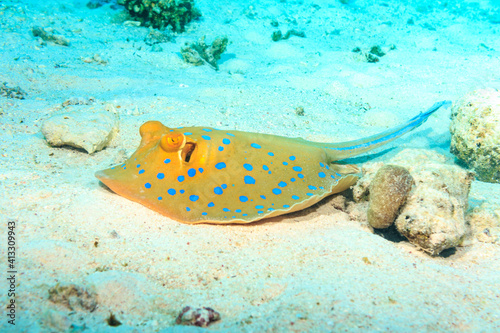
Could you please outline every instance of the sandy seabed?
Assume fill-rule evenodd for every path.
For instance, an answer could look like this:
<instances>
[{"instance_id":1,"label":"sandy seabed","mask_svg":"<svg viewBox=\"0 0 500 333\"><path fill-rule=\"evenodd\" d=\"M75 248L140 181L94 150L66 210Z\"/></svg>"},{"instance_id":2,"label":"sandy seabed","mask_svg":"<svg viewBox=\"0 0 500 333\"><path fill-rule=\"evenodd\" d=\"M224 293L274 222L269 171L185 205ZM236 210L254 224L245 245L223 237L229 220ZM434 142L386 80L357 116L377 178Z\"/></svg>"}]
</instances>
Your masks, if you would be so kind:
<instances>
[{"instance_id":1,"label":"sandy seabed","mask_svg":"<svg viewBox=\"0 0 500 333\"><path fill-rule=\"evenodd\" d=\"M341 142L375 134L410 118L439 100L455 100L475 88L500 88L500 27L492 16L497 10L493 1L448 1L446 6L434 1L353 1L348 6L336 1L196 1L203 17L171 41L154 50L144 42L149 28L125 25L123 11L107 5L96 9L86 8L86 1L0 1L0 80L26 91L26 99L0 98L1 253L3 258L1 303L8 304L7 221L16 221L16 326L9 325L6 309L0 320L0 331L25 332L79 331L94 332L196 332L202 328L175 326L175 318L185 305L214 308L223 318L207 329L229 332L330 332L345 331L492 332L500 330L500 248L496 244L478 243L458 248L445 256L430 257L406 242L394 243L371 233L327 200L303 211L248 225L184 225L112 193L100 185L93 172L121 162L135 150L139 142L138 127L147 120L158 120L169 126L204 126L274 134L328 142ZM49 147L39 129L50 115L77 108L62 103L74 97L98 101L85 107L90 112L113 108L120 117L120 134L114 145L91 155L75 149ZM449 108L435 113L424 125L390 146L385 154L378 154L369 161L384 161L405 148L431 149L445 155L452 164L455 160L450 153ZM231 41L216 70L207 65L195 67L182 61L180 47L205 35L209 41L226 34ZM95 310L49 301L49 289L57 285L73 284L92 293L98 304ZM474 181L469 200L472 208L484 202L500 206L500 185ZM54 29L70 41L70 46L43 44L30 33L34 26ZM353 48L369 49L373 45L396 46L376 63L367 63ZM272 31L293 29L305 31L306 37L272 42ZM113 328L107 324L111 312L122 325ZM296 114L297 106L305 108L303 117ZM270 26L273 19L281 25L277 28ZM97 54L102 61L88 61Z\"/></svg>"}]
</instances>

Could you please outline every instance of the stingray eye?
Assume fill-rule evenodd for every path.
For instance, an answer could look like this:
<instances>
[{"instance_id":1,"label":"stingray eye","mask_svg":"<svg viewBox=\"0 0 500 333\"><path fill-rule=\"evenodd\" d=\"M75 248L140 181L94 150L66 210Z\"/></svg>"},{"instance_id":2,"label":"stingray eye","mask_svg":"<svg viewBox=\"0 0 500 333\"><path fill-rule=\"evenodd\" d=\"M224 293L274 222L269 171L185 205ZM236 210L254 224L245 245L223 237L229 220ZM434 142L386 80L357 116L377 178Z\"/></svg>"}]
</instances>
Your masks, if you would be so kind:
<instances>
[{"instance_id":1,"label":"stingray eye","mask_svg":"<svg viewBox=\"0 0 500 333\"><path fill-rule=\"evenodd\" d=\"M164 135L161 140L160 142L161 148L165 151L169 152L170 151L177 151L183 148L186 142L186 139L184 135L179 133L169 133L171 134Z\"/></svg>"},{"instance_id":2,"label":"stingray eye","mask_svg":"<svg viewBox=\"0 0 500 333\"><path fill-rule=\"evenodd\" d=\"M161 122L157 121L148 121L141 126L139 130L141 137L143 137L147 134L151 134L155 132L163 131L165 127Z\"/></svg>"}]
</instances>

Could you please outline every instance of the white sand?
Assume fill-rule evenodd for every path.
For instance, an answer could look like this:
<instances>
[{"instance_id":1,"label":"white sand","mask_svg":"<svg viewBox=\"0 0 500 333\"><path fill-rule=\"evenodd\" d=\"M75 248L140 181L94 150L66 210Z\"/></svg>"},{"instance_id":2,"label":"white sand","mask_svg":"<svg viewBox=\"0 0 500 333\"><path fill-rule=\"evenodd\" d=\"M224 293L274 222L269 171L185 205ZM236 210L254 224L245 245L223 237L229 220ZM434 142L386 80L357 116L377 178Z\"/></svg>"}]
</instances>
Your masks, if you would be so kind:
<instances>
[{"instance_id":1,"label":"white sand","mask_svg":"<svg viewBox=\"0 0 500 333\"><path fill-rule=\"evenodd\" d=\"M393 243L368 232L326 201L301 212L250 225L238 226L184 225L107 191L92 174L96 171L120 162L134 151L139 141L138 128L143 122L155 119L171 127L199 125L275 134L321 141L344 141L374 134L415 115L439 100L454 100L473 89L484 87L500 88L500 27L487 20L493 1L449 1L446 9L434 1L377 2L358 0L347 6L335 1L196 1L204 16L173 42L161 44L164 52L152 52L143 40L149 29L123 26L115 17L119 12L106 6L90 11L82 0L49 1L22 0L0 2L0 80L28 92L26 100L0 98L0 166L2 231L1 252L6 266L6 221L17 220L17 326L11 327L3 314L0 329L19 332L64 331L72 324L87 327L87 332L169 331L183 305L209 306L221 313L222 320L209 329L230 332L432 331L491 332L500 330L500 247L482 243L458 249L446 257L431 258L406 242ZM39 130L43 120L61 109L61 104L71 97L92 97L101 101L88 109L102 110L108 102L120 115L120 140L113 146L91 156L76 150L48 147ZM418 129L390 146L395 148L375 157L383 161L407 147L433 149L453 159L449 151L449 109L440 110ZM183 43L206 35L209 41L225 33L231 42L217 72L208 66L194 67L183 62L178 51ZM48 301L48 289L58 284L72 283L95 291L100 305L93 313L73 311ZM32 26L52 27L71 41L69 48L50 44L41 48L29 32ZM500 206L500 185L474 182L469 203L474 207L485 201ZM368 48L376 44L397 47L375 64L363 62L351 50L355 47ZM283 32L291 28L304 30L307 36L272 43L270 19L277 19ZM107 326L105 320L112 311L123 324L118 329ZM81 61L96 54L109 62L105 65ZM6 305L8 284L2 274L1 301ZM294 109L303 106L306 116L296 116ZM411 17L416 24L406 24Z\"/></svg>"}]
</instances>

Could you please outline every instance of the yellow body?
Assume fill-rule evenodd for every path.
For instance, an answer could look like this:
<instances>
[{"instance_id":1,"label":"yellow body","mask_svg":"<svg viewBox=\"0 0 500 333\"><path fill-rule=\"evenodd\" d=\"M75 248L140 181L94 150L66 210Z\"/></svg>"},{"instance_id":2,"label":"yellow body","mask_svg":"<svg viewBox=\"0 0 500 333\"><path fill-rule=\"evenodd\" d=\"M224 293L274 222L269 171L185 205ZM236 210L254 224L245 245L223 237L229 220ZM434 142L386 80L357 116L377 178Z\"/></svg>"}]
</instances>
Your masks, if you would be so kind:
<instances>
[{"instance_id":1,"label":"yellow body","mask_svg":"<svg viewBox=\"0 0 500 333\"><path fill-rule=\"evenodd\" d=\"M139 148L124 164L98 172L96 176L114 192L144 205L169 217L185 223L246 223L299 210L312 205L326 196L343 191L356 182L357 176L341 174L334 165L330 165L325 149L311 146L305 140L237 131L223 131L205 127L170 129L157 122L147 122L140 129L142 140ZM351 167L350 172L357 172L357 168Z\"/></svg>"}]
</instances>

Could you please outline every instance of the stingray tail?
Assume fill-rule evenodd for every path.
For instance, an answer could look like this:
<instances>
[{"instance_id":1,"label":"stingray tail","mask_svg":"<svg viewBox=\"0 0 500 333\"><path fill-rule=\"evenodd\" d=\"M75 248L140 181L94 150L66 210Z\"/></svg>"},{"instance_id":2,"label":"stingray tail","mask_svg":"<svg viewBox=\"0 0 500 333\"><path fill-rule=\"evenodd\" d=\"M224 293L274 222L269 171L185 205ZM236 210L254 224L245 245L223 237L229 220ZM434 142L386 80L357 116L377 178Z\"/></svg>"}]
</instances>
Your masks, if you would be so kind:
<instances>
[{"instance_id":1,"label":"stingray tail","mask_svg":"<svg viewBox=\"0 0 500 333\"><path fill-rule=\"evenodd\" d=\"M449 101L441 101L436 103L426 111L419 114L405 123L378 134L361 139L340 143L326 144L322 144L331 160L332 161L340 160L355 156L366 152L386 144L415 129L427 120L429 116L443 106L447 106L452 103Z\"/></svg>"}]
</instances>

